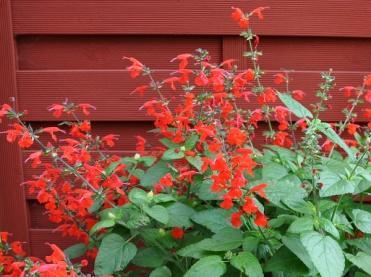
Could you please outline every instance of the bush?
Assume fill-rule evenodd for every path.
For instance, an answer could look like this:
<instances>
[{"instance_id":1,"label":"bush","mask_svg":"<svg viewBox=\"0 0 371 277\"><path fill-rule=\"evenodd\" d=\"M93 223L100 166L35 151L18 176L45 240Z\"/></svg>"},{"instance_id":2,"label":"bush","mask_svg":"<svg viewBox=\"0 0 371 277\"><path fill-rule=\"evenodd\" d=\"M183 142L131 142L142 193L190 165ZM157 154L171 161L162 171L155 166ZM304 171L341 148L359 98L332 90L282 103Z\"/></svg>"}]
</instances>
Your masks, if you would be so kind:
<instances>
[{"instance_id":1,"label":"bush","mask_svg":"<svg viewBox=\"0 0 371 277\"><path fill-rule=\"evenodd\" d=\"M149 93L155 97L140 108L155 120L153 134L157 135L162 146L149 148L144 138L138 136L136 155L129 157L120 157L105 151L119 139L113 133L102 137L93 135L89 121L79 117L88 115L94 107L88 104L65 103L52 105L49 109L55 117L66 119L59 127L50 127L34 130L22 120L24 115L5 103L0 111L0 116L7 116L12 122L6 133L8 142L17 142L21 148L28 148L36 144L39 148L26 159L34 167L42 168L42 173L26 183L31 193L36 193L38 201L44 205L51 221L59 224L58 230L65 235L76 237L82 242L62 251L51 243L53 254L44 261L26 256L19 242L8 243L8 233L2 232L0 247L0 272L14 276L83 276L81 269L89 261L71 262L82 256L94 261L94 271L97 276L243 276L262 276L267 273L276 276L364 276L371 273L371 214L363 202L370 192L371 176L369 160L370 126L356 124L355 106L371 102L371 75L366 76L359 87L348 86L340 89L349 99L349 105L344 109L345 119L337 124L320 121L321 113L329 108L330 93L335 85L335 78L331 71L320 74L323 80L316 91L318 101L309 109L301 104L305 94L302 90L290 88L290 70L272 76L273 85L267 86L262 81L263 72L258 63L261 53L257 48L260 40L251 30L249 22L252 17L263 19L264 8L257 8L248 14L235 7L231 16L243 30L241 36L247 40L248 49L243 55L251 61L251 69L238 70L233 59L215 65L206 50L197 49L195 53L178 55L171 62L179 62L179 68L168 78L160 81L154 80L153 71L135 58L124 57L130 64L127 69L133 79L142 76L149 79L147 83L136 88L133 93ZM182 89L182 102L176 105L162 92ZM255 141L257 131L264 127L265 146L258 148ZM247 109L246 104L250 99L257 102L255 109ZM371 118L371 109L366 107L364 111L367 118ZM349 139L342 139L346 130Z\"/></svg>"}]
</instances>

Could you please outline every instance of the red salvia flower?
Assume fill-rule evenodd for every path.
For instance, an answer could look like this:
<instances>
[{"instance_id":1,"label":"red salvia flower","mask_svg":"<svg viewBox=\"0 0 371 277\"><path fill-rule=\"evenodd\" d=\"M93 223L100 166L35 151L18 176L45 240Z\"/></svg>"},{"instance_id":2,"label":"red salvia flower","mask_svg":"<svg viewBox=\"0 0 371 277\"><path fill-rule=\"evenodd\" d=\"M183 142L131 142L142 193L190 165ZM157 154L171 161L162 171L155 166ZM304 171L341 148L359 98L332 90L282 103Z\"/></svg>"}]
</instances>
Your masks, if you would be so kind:
<instances>
[{"instance_id":1,"label":"red salvia flower","mask_svg":"<svg viewBox=\"0 0 371 277\"><path fill-rule=\"evenodd\" d=\"M298 101L302 101L304 98L305 93L301 90L293 90L292 93L293 98L297 100Z\"/></svg>"},{"instance_id":2,"label":"red salvia flower","mask_svg":"<svg viewBox=\"0 0 371 277\"><path fill-rule=\"evenodd\" d=\"M78 105L82 110L85 115L89 115L90 113L89 109L91 109L96 110L96 109L93 105L85 103L80 104Z\"/></svg>"},{"instance_id":3,"label":"red salvia flower","mask_svg":"<svg viewBox=\"0 0 371 277\"><path fill-rule=\"evenodd\" d=\"M126 68L130 73L131 78L135 78L139 76L140 76L144 69L144 65L136 59L132 57L123 57L124 60L129 60L132 64L132 65Z\"/></svg>"},{"instance_id":4,"label":"red salvia flower","mask_svg":"<svg viewBox=\"0 0 371 277\"><path fill-rule=\"evenodd\" d=\"M171 236L175 239L179 240L183 238L184 236L184 230L182 228L178 227L173 227L175 228L172 228L171 232Z\"/></svg>"},{"instance_id":5,"label":"red salvia flower","mask_svg":"<svg viewBox=\"0 0 371 277\"><path fill-rule=\"evenodd\" d=\"M241 227L242 223L241 219L242 213L240 212L234 212L236 213L232 213L231 218L231 223L233 227L237 228Z\"/></svg>"},{"instance_id":6,"label":"red salvia flower","mask_svg":"<svg viewBox=\"0 0 371 277\"><path fill-rule=\"evenodd\" d=\"M259 7L255 9L250 13L255 15L261 20L265 19L264 18L263 13L262 15L262 11L269 8L270 7Z\"/></svg>"},{"instance_id":7,"label":"red salvia flower","mask_svg":"<svg viewBox=\"0 0 371 277\"><path fill-rule=\"evenodd\" d=\"M58 104L54 104L48 108L48 110L53 112L53 116L56 118L62 117L61 116L65 108L64 105Z\"/></svg>"},{"instance_id":8,"label":"red salvia flower","mask_svg":"<svg viewBox=\"0 0 371 277\"><path fill-rule=\"evenodd\" d=\"M276 74L274 76L274 83L277 85L284 83L286 80L286 78L284 74L280 73Z\"/></svg>"},{"instance_id":9,"label":"red salvia flower","mask_svg":"<svg viewBox=\"0 0 371 277\"><path fill-rule=\"evenodd\" d=\"M233 11L234 10L231 15L231 16L234 21L238 23L241 28L246 29L249 27L249 20L248 18L241 9L232 7Z\"/></svg>"},{"instance_id":10,"label":"red salvia flower","mask_svg":"<svg viewBox=\"0 0 371 277\"><path fill-rule=\"evenodd\" d=\"M234 128L231 128L228 134L226 139L229 144L231 145L242 146L245 142L247 138L247 135L242 131L238 128L232 127Z\"/></svg>"},{"instance_id":11,"label":"red salvia flower","mask_svg":"<svg viewBox=\"0 0 371 277\"><path fill-rule=\"evenodd\" d=\"M173 62L177 60L180 61L179 66L180 71L181 69L185 69L187 67L188 63L188 59L193 57L193 55L192 54L184 53L186 54L181 54L172 59L170 62Z\"/></svg>"},{"instance_id":12,"label":"red salvia flower","mask_svg":"<svg viewBox=\"0 0 371 277\"><path fill-rule=\"evenodd\" d=\"M60 129L61 128L55 127L46 127L41 130L41 132L47 133L51 136L54 141L57 141L57 138L55 134L56 133L58 132L65 133L65 131Z\"/></svg>"},{"instance_id":13,"label":"red salvia flower","mask_svg":"<svg viewBox=\"0 0 371 277\"><path fill-rule=\"evenodd\" d=\"M256 213L254 222L257 226L262 227L266 227L268 223L268 221L265 215L259 211L256 212L258 213Z\"/></svg>"}]
</instances>

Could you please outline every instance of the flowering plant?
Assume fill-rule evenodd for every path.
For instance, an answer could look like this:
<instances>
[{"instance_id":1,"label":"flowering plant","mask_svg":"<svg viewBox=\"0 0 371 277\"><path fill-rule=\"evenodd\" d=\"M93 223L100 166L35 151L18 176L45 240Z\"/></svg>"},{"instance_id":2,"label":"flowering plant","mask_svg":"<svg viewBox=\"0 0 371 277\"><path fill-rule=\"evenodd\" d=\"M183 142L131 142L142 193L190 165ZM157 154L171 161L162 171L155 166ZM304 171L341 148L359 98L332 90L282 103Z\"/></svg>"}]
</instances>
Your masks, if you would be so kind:
<instances>
[{"instance_id":1,"label":"flowering plant","mask_svg":"<svg viewBox=\"0 0 371 277\"><path fill-rule=\"evenodd\" d=\"M35 130L22 120L24 113L7 104L3 104L0 115L14 121L6 132L9 143L17 141L21 148L40 146L26 160L33 167L42 169L42 173L26 183L29 189L45 207L51 221L59 224L58 231L82 241L62 251L56 245L50 245L54 252L43 261L33 258L26 258L18 243L8 244L7 233L3 233L0 245L0 272L14 276L84 276L80 268L87 265L87 259L73 265L76 258L84 256L94 261L94 273L98 276L225 276L260 276L270 273L274 276L363 276L364 272L371 275L371 217L370 208L363 203L370 193L371 179L369 150L371 141L370 125L355 124L356 106L371 102L371 75L366 76L360 86L348 86L340 89L349 99L344 121L334 124L321 121L321 113L329 108L330 93L336 84L332 71L321 74L323 80L316 93L318 100L310 109L301 104L305 94L302 90L290 88L290 71L285 71L272 77L273 83L268 86L262 80L264 72L259 66L259 38L250 28L250 18L263 19L263 7L248 13L234 7L232 17L243 30L241 34L249 46L244 56L251 60L251 69L238 70L233 59L215 65L206 50L199 49L193 54L180 54L171 61L179 63L179 67L170 77L160 81L156 80L152 70L133 57L124 57L130 64L127 69L132 78L147 77L149 82L136 88L133 93L151 93L153 99L144 103L141 109L154 119L155 129L151 132L158 136L162 146L149 149L145 139L138 136L136 155L129 157L119 157L104 150L114 145L118 137L112 134L101 137L93 134L89 120L80 119L80 112L87 116L94 107L88 104L65 103L52 105L49 109L55 117L67 119L58 127L48 127ZM164 90L179 90L183 90L181 103L177 105L165 97ZM255 142L257 131L266 127L263 133L267 144L260 149ZM245 108L249 100L257 102L254 109ZM364 111L367 118L371 118L371 109L365 106ZM352 137L347 139L341 137L345 131Z\"/></svg>"}]
</instances>

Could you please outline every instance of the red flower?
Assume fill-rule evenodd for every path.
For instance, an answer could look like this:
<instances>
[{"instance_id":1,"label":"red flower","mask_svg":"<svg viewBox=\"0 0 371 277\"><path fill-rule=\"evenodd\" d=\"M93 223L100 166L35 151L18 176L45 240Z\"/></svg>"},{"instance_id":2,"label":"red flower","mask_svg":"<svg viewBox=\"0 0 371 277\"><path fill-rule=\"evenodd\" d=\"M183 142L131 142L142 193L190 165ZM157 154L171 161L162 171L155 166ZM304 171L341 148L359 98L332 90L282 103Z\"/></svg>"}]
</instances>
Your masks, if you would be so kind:
<instances>
[{"instance_id":1,"label":"red flower","mask_svg":"<svg viewBox=\"0 0 371 277\"><path fill-rule=\"evenodd\" d=\"M8 232L0 232L0 243L3 242L7 243L9 234Z\"/></svg>"},{"instance_id":2,"label":"red flower","mask_svg":"<svg viewBox=\"0 0 371 277\"><path fill-rule=\"evenodd\" d=\"M130 73L131 78L135 78L139 76L143 71L144 69L144 65L136 59L132 57L123 57L124 61L126 59L130 61L132 64L132 65L126 68Z\"/></svg>"},{"instance_id":3,"label":"red flower","mask_svg":"<svg viewBox=\"0 0 371 277\"><path fill-rule=\"evenodd\" d=\"M347 126L347 130L350 135L354 135L357 131L357 130L360 126L357 124L349 123Z\"/></svg>"},{"instance_id":4,"label":"red flower","mask_svg":"<svg viewBox=\"0 0 371 277\"><path fill-rule=\"evenodd\" d=\"M143 96L144 92L148 89L149 86L147 85L142 85L137 87L131 92L133 93L137 93L142 96Z\"/></svg>"},{"instance_id":5,"label":"red flower","mask_svg":"<svg viewBox=\"0 0 371 277\"><path fill-rule=\"evenodd\" d=\"M367 102L371 104L371 90L367 90L367 91L364 96L364 98L366 101Z\"/></svg>"},{"instance_id":6,"label":"red flower","mask_svg":"<svg viewBox=\"0 0 371 277\"><path fill-rule=\"evenodd\" d=\"M184 236L184 230L182 228L178 227L174 227L171 231L171 236L175 239L179 240L183 238Z\"/></svg>"},{"instance_id":7,"label":"red flower","mask_svg":"<svg viewBox=\"0 0 371 277\"><path fill-rule=\"evenodd\" d=\"M249 24L249 20L248 18L241 9L232 7L233 11L234 10L231 15L233 20L238 23L241 28L246 29L248 28Z\"/></svg>"},{"instance_id":8,"label":"red flower","mask_svg":"<svg viewBox=\"0 0 371 277\"><path fill-rule=\"evenodd\" d=\"M277 98L275 91L271 88L269 87L265 89L265 91L258 96L258 102L261 106L262 105L269 103L273 103L276 102Z\"/></svg>"},{"instance_id":9,"label":"red flower","mask_svg":"<svg viewBox=\"0 0 371 277\"><path fill-rule=\"evenodd\" d=\"M30 160L32 161L32 168L34 168L39 167L37 166L41 164L41 162L40 158L43 152L42 151L39 151L35 152L29 155L29 157L24 161L26 162Z\"/></svg>"},{"instance_id":10,"label":"red flower","mask_svg":"<svg viewBox=\"0 0 371 277\"><path fill-rule=\"evenodd\" d=\"M29 132L25 132L19 140L18 143L21 148L28 148L33 144L33 140ZM8 134L9 136L9 133Z\"/></svg>"},{"instance_id":11,"label":"red flower","mask_svg":"<svg viewBox=\"0 0 371 277\"><path fill-rule=\"evenodd\" d=\"M145 146L146 140L144 138L140 136L136 136L137 143L136 144L136 151L142 152L145 151Z\"/></svg>"},{"instance_id":12,"label":"red flower","mask_svg":"<svg viewBox=\"0 0 371 277\"><path fill-rule=\"evenodd\" d=\"M63 112L65 107L63 106L65 105L57 104L53 104L52 106L48 108L48 111L53 111L53 116L57 118L61 117L61 116Z\"/></svg>"},{"instance_id":13,"label":"red flower","mask_svg":"<svg viewBox=\"0 0 371 277\"><path fill-rule=\"evenodd\" d=\"M164 83L170 86L171 89L175 91L176 89L175 83L178 82L179 82L179 77L172 77L168 78L164 80L163 79L163 83Z\"/></svg>"},{"instance_id":14,"label":"red flower","mask_svg":"<svg viewBox=\"0 0 371 277\"><path fill-rule=\"evenodd\" d=\"M262 11L269 8L270 7L259 7L255 9L251 12L251 14L255 14L261 21L262 19L263 21L264 17L262 13Z\"/></svg>"},{"instance_id":15,"label":"red flower","mask_svg":"<svg viewBox=\"0 0 371 277\"><path fill-rule=\"evenodd\" d=\"M102 138L102 142L107 145L107 146L112 147L115 145L115 140L118 140L118 135L110 134L108 135L107 135Z\"/></svg>"},{"instance_id":16,"label":"red flower","mask_svg":"<svg viewBox=\"0 0 371 277\"><path fill-rule=\"evenodd\" d=\"M66 132L62 130L57 127L46 127L41 130L41 132L44 132L50 134L50 135L54 141L57 141L57 138L55 134L56 132L60 132L64 133Z\"/></svg>"},{"instance_id":17,"label":"red flower","mask_svg":"<svg viewBox=\"0 0 371 277\"><path fill-rule=\"evenodd\" d=\"M370 74L366 76L364 80L364 84L367 86L371 86L371 74Z\"/></svg>"},{"instance_id":18,"label":"red flower","mask_svg":"<svg viewBox=\"0 0 371 277\"><path fill-rule=\"evenodd\" d=\"M194 81L197 86L205 86L207 85L209 81L205 73L204 72L200 72L200 74L196 77Z\"/></svg>"},{"instance_id":19,"label":"red flower","mask_svg":"<svg viewBox=\"0 0 371 277\"><path fill-rule=\"evenodd\" d=\"M224 67L225 65L226 69L230 70L231 68L232 70L233 65L232 67L232 63L233 63L237 60L233 59L229 59L224 61L220 64L220 67Z\"/></svg>"},{"instance_id":20,"label":"red flower","mask_svg":"<svg viewBox=\"0 0 371 277\"><path fill-rule=\"evenodd\" d=\"M281 74L283 73L277 73L279 74L275 74L274 77L274 83L277 85L281 84L286 81L286 79L285 75Z\"/></svg>"},{"instance_id":21,"label":"red flower","mask_svg":"<svg viewBox=\"0 0 371 277\"><path fill-rule=\"evenodd\" d=\"M256 213L258 211L258 207L256 206L254 201L253 198L252 198L248 196L245 197L245 202L242 208L244 212L246 212L248 214Z\"/></svg>"},{"instance_id":22,"label":"red flower","mask_svg":"<svg viewBox=\"0 0 371 277\"><path fill-rule=\"evenodd\" d=\"M96 108L90 104L84 103L78 105L82 110L85 115L89 115L90 113L89 109L97 110L96 109Z\"/></svg>"},{"instance_id":23,"label":"red flower","mask_svg":"<svg viewBox=\"0 0 371 277\"><path fill-rule=\"evenodd\" d=\"M233 202L231 198L229 197L224 197L224 200L218 205L222 208L228 210L232 208L233 206Z\"/></svg>"},{"instance_id":24,"label":"red flower","mask_svg":"<svg viewBox=\"0 0 371 277\"><path fill-rule=\"evenodd\" d=\"M293 98L297 100L298 101L300 101L304 99L304 97L305 93L301 90L293 90L292 93Z\"/></svg>"},{"instance_id":25,"label":"red flower","mask_svg":"<svg viewBox=\"0 0 371 277\"><path fill-rule=\"evenodd\" d=\"M258 212L256 213L254 223L258 226L262 227L266 227L268 222L266 216L262 213L260 211L256 211Z\"/></svg>"},{"instance_id":26,"label":"red flower","mask_svg":"<svg viewBox=\"0 0 371 277\"><path fill-rule=\"evenodd\" d=\"M170 62L175 62L173 61L178 60L180 61L179 65L179 69L185 69L187 67L188 63L188 59L194 57L192 56L194 55L190 54L184 53L186 54L181 54L171 60Z\"/></svg>"},{"instance_id":27,"label":"red flower","mask_svg":"<svg viewBox=\"0 0 371 277\"><path fill-rule=\"evenodd\" d=\"M234 228L239 228L242 224L241 218L242 214L241 212L236 212L231 214L231 222L232 226L236 227Z\"/></svg>"},{"instance_id":28,"label":"red flower","mask_svg":"<svg viewBox=\"0 0 371 277\"><path fill-rule=\"evenodd\" d=\"M65 256L63 251L54 244L49 244L48 242L48 244L52 249L53 251L51 255L45 257L46 261L51 263L55 263L55 264L61 261L63 261L65 260Z\"/></svg>"},{"instance_id":29,"label":"red flower","mask_svg":"<svg viewBox=\"0 0 371 277\"><path fill-rule=\"evenodd\" d=\"M260 184L251 188L249 191L250 193L254 193L253 192L259 195L260 197L265 198L266 198L266 194L265 194L264 190L268 185L264 183Z\"/></svg>"},{"instance_id":30,"label":"red flower","mask_svg":"<svg viewBox=\"0 0 371 277\"><path fill-rule=\"evenodd\" d=\"M229 144L232 145L241 146L245 143L247 136L244 132L239 129L239 128L234 127L232 128L231 128L228 134L226 139Z\"/></svg>"},{"instance_id":31,"label":"red flower","mask_svg":"<svg viewBox=\"0 0 371 277\"><path fill-rule=\"evenodd\" d=\"M11 109L11 107L7 104L3 104L1 109L0 112L0 124L1 122L1 117L3 117L3 116L8 114L8 113Z\"/></svg>"},{"instance_id":32,"label":"red flower","mask_svg":"<svg viewBox=\"0 0 371 277\"><path fill-rule=\"evenodd\" d=\"M346 86L342 88L339 90L344 92L344 96L347 97L351 97L353 92L354 90L355 92L355 88L352 86Z\"/></svg>"},{"instance_id":33,"label":"red flower","mask_svg":"<svg viewBox=\"0 0 371 277\"><path fill-rule=\"evenodd\" d=\"M21 256L25 256L26 254L26 253L23 249L21 243L22 242L16 241L15 241L10 244L12 250L16 255Z\"/></svg>"}]
</instances>

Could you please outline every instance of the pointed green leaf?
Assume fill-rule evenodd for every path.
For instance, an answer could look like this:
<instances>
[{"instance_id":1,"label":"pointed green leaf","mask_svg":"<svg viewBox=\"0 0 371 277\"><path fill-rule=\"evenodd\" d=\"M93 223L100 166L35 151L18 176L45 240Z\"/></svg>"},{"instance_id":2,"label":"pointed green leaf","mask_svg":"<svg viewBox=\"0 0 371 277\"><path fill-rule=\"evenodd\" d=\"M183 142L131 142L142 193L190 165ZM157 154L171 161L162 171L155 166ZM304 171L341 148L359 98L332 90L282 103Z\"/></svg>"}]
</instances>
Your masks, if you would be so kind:
<instances>
[{"instance_id":1,"label":"pointed green leaf","mask_svg":"<svg viewBox=\"0 0 371 277\"><path fill-rule=\"evenodd\" d=\"M204 277L208 276L217 277L222 276L226 271L226 265L224 264L220 256L209 256L202 258L194 264L192 266L186 273L183 277Z\"/></svg>"},{"instance_id":2,"label":"pointed green leaf","mask_svg":"<svg viewBox=\"0 0 371 277\"><path fill-rule=\"evenodd\" d=\"M325 236L317 232L313 231L301 235L301 241L308 253L314 265L321 275L323 277L341 277L343 273L345 266L345 262L343 252L341 248L337 242L329 236Z\"/></svg>"},{"instance_id":3,"label":"pointed green leaf","mask_svg":"<svg viewBox=\"0 0 371 277\"><path fill-rule=\"evenodd\" d=\"M237 256L233 256L231 260L231 265L233 266L242 272L244 272L247 276L252 277L264 277L263 272L260 264L258 260L252 253L246 251L244 252L239 252Z\"/></svg>"},{"instance_id":4,"label":"pointed green leaf","mask_svg":"<svg viewBox=\"0 0 371 277\"><path fill-rule=\"evenodd\" d=\"M311 112L299 102L292 98L291 95L284 93L278 93L278 95L280 99L291 112L295 115L300 118L306 118L304 117L310 118L314 117L313 116Z\"/></svg>"}]
</instances>

